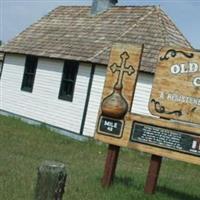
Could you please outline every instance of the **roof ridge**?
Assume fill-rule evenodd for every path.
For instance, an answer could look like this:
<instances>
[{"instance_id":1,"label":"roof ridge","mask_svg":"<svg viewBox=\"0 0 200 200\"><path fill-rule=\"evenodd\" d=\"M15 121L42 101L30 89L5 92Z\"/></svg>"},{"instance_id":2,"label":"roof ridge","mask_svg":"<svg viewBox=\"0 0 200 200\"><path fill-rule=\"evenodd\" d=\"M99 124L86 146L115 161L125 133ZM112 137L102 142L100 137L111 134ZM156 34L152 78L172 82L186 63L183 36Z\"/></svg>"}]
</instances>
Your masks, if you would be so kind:
<instances>
[{"instance_id":1,"label":"roof ridge","mask_svg":"<svg viewBox=\"0 0 200 200\"><path fill-rule=\"evenodd\" d=\"M140 17L135 24L132 25L128 30L124 32L115 39L115 41L117 41L121 39L121 37L125 36L125 35L131 31L132 29L138 25L138 23L142 21L150 15L155 11L155 6L152 6L152 8L148 13L143 16ZM96 57L103 53L105 51L109 49L110 47L110 43L109 45L105 47L101 50L95 54L95 55L88 59L90 60L90 61L94 59Z\"/></svg>"},{"instance_id":2,"label":"roof ridge","mask_svg":"<svg viewBox=\"0 0 200 200\"><path fill-rule=\"evenodd\" d=\"M155 13L158 15L158 19L159 21L162 25L161 30L163 34L162 34L164 42L164 44L167 44L167 34L168 32L163 20L161 15L161 11L160 13L161 9L159 5L156 9L157 12Z\"/></svg>"},{"instance_id":3,"label":"roof ridge","mask_svg":"<svg viewBox=\"0 0 200 200\"><path fill-rule=\"evenodd\" d=\"M166 36L166 43L169 43L169 41L167 41L167 36L170 35L170 34L167 28L166 27L163 17L167 17L167 18L175 29L177 29L175 30L179 32L178 33L182 36L185 41L185 45L186 44L192 48L193 48L191 44L188 40L179 29L175 24L171 18L160 8L157 10L159 10L159 14L161 19L161 23L163 24L164 29L165 29L167 34L165 34Z\"/></svg>"},{"instance_id":4,"label":"roof ridge","mask_svg":"<svg viewBox=\"0 0 200 200\"><path fill-rule=\"evenodd\" d=\"M116 5L112 7L109 9L117 8L121 7L120 8L124 7L124 8L128 7L133 8L143 8L152 7L156 7L156 5ZM56 9L60 7L66 7L64 8L69 7L82 7L91 8L91 5L60 5L55 8Z\"/></svg>"},{"instance_id":5,"label":"roof ridge","mask_svg":"<svg viewBox=\"0 0 200 200\"><path fill-rule=\"evenodd\" d=\"M136 23L132 25L129 29L120 35L117 39L122 39L120 38L124 36L128 33L134 28L142 21L144 21L145 17L146 18L154 12L154 9L156 7L152 7L153 9L151 10L145 15L139 18Z\"/></svg>"}]
</instances>

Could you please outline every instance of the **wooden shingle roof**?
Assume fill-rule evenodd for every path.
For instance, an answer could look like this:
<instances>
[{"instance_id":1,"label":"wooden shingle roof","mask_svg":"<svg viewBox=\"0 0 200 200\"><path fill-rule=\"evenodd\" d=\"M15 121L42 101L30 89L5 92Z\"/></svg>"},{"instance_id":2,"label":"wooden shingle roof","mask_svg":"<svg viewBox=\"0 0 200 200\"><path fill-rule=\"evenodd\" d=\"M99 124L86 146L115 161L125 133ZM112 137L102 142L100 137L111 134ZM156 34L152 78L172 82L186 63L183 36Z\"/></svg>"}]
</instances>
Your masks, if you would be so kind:
<instances>
[{"instance_id":1,"label":"wooden shingle roof","mask_svg":"<svg viewBox=\"0 0 200 200\"><path fill-rule=\"evenodd\" d=\"M145 44L144 52L141 65L141 70L147 72L154 72L160 48L164 46L179 46L192 48L190 44L164 12L159 7L151 6L118 7L118 6L112 8L100 15L93 17L90 14L90 7L81 6L60 6L48 14L32 25L4 46L4 51L8 52L41 56L52 58L69 59L102 64L107 65L112 44L117 42Z\"/></svg>"},{"instance_id":2,"label":"wooden shingle roof","mask_svg":"<svg viewBox=\"0 0 200 200\"><path fill-rule=\"evenodd\" d=\"M2 62L3 61L4 53L0 52L0 62Z\"/></svg>"}]
</instances>

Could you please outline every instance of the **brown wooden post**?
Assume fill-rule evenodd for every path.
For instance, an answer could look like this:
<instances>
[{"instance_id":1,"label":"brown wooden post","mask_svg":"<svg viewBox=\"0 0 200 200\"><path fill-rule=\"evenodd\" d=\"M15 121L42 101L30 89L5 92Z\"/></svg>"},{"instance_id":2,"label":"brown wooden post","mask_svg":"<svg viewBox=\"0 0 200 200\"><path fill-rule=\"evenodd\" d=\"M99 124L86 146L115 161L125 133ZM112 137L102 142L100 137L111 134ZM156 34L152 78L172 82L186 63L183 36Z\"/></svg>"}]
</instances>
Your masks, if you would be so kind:
<instances>
[{"instance_id":1,"label":"brown wooden post","mask_svg":"<svg viewBox=\"0 0 200 200\"><path fill-rule=\"evenodd\" d=\"M161 156L153 155L151 157L149 169L147 178L145 187L144 189L145 193L150 194L154 194L156 189L157 183L158 178L161 165L162 161L162 157Z\"/></svg>"},{"instance_id":2,"label":"brown wooden post","mask_svg":"<svg viewBox=\"0 0 200 200\"><path fill-rule=\"evenodd\" d=\"M116 167L117 165L118 157L120 149L120 147L118 146L109 144L108 149L108 151L105 165L104 174L102 178L102 186L104 187L108 187L112 184L115 174Z\"/></svg>"}]
</instances>

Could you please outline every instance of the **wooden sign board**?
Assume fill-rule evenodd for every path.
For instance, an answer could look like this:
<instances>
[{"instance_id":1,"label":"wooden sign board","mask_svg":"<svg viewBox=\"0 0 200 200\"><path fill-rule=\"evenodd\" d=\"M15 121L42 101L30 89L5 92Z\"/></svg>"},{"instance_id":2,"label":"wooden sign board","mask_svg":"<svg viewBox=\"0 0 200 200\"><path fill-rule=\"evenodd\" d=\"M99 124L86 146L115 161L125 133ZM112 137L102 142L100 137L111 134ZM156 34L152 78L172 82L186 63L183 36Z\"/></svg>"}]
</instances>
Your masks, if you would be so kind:
<instances>
[{"instance_id":1,"label":"wooden sign board","mask_svg":"<svg viewBox=\"0 0 200 200\"><path fill-rule=\"evenodd\" d=\"M163 119L131 113L132 100L134 95L137 78L143 50L143 46L116 44L112 48L104 86L102 101L99 113L99 117L95 137L96 139L109 144L102 183L104 187L110 186L114 178L120 146L123 146L152 154L150 165L145 188L145 192L150 194L154 193L156 186L162 159L162 157L166 157L191 163L200 165L200 125L200 99L200 54L196 52L192 52L187 49L174 49L166 48L162 49L159 58L160 60L157 68L149 105L151 113L166 119ZM187 124L173 120L168 120L165 118L182 120L195 123Z\"/></svg>"},{"instance_id":2,"label":"wooden sign board","mask_svg":"<svg viewBox=\"0 0 200 200\"><path fill-rule=\"evenodd\" d=\"M116 44L112 48L104 86L102 101L99 113L99 117L96 130L95 139L99 140L105 143L109 144L107 157L105 165L104 174L102 181L102 186L110 186L114 177L120 146L127 147L152 154L145 190L148 193L152 194L155 190L160 167L161 165L162 157L166 157L191 163L200 165L200 125L200 99L200 54L196 52L192 52L187 49L174 49L166 48L162 49L159 58L160 60L157 68L149 105L151 113L166 119L161 119L153 117L140 115L131 113L132 100L134 95L137 78L143 50L143 46ZM187 124L173 120L166 120L169 118L192 122Z\"/></svg>"},{"instance_id":3,"label":"wooden sign board","mask_svg":"<svg viewBox=\"0 0 200 200\"><path fill-rule=\"evenodd\" d=\"M101 107L99 113L99 117L95 139L99 140L108 144L136 149L142 151L153 154L197 164L200 164L200 126L193 124L186 124L182 122L174 121L147 116L143 116L132 113L130 113L133 96L134 94L138 71L143 48L139 46L116 44L112 49L105 82ZM171 102L164 107L161 104L165 105L165 100L160 97L163 90L165 94L170 92L170 90L184 92L190 95L186 88L194 89L192 85L188 86L192 81L193 76L189 73L186 79L184 75L172 75L171 72L172 69L162 63L166 58L172 67L177 63L184 63L189 58L184 55L193 55L194 63L197 63L198 59L198 53L190 52L185 50L183 54L179 49L170 57L171 50L166 48L161 51L160 56L161 60L158 67L155 79L151 97L150 107L155 112L163 115L167 113L157 111L160 109L162 110L178 108L176 106L172 106ZM178 76L178 83L182 85L186 89L182 90L182 87L176 87L175 80ZM182 106L182 113L187 107ZM174 62L169 62L170 59L174 59ZM196 95L197 93L193 92L192 94ZM198 92L198 88L194 91ZM160 103L156 103L159 99ZM167 84L163 84L167 81ZM193 68L189 70L194 70ZM172 107L167 107L168 105Z\"/></svg>"},{"instance_id":4,"label":"wooden sign board","mask_svg":"<svg viewBox=\"0 0 200 200\"><path fill-rule=\"evenodd\" d=\"M99 118L96 131L95 138L96 139L106 143L115 145L120 146L127 146L129 138L129 134L126 130L126 115L130 112L133 96L135 89L138 72L139 67L142 53L143 49L142 45L136 46L138 45L117 44L113 46L111 51L110 58L108 66L107 71L103 94L102 101L99 113Z\"/></svg>"},{"instance_id":5,"label":"wooden sign board","mask_svg":"<svg viewBox=\"0 0 200 200\"><path fill-rule=\"evenodd\" d=\"M159 57L159 61L157 66L151 95L149 105L149 109L152 114L161 117L171 119L175 119L200 124L200 52L195 52L190 49L182 49L163 48L160 53Z\"/></svg>"}]
</instances>

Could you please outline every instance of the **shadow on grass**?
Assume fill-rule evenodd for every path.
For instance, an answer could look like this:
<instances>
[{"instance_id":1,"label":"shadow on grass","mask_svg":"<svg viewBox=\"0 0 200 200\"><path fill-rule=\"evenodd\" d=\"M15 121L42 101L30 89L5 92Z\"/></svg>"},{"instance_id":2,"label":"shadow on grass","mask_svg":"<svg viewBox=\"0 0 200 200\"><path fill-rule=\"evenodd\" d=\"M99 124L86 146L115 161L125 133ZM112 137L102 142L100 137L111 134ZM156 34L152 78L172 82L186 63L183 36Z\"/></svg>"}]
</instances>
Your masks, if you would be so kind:
<instances>
[{"instance_id":1,"label":"shadow on grass","mask_svg":"<svg viewBox=\"0 0 200 200\"><path fill-rule=\"evenodd\" d=\"M200 200L200 197L198 197L194 195L185 193L185 192L180 191L166 187L162 186L158 186L157 189L157 191L166 195L174 199L179 200ZM128 188L129 187L131 187L131 189L134 185L134 189L138 190L142 190L144 189L143 187L145 186L141 185L135 184L135 182L134 178L128 177L115 177L114 182L114 183L122 185Z\"/></svg>"},{"instance_id":2,"label":"shadow on grass","mask_svg":"<svg viewBox=\"0 0 200 200\"><path fill-rule=\"evenodd\" d=\"M179 191L178 191L174 189L169 188L161 186L159 186L157 187L157 191L158 191L162 193L164 193L169 196L175 198L173 199L182 200L200 200L200 197L199 197L192 195Z\"/></svg>"},{"instance_id":3,"label":"shadow on grass","mask_svg":"<svg viewBox=\"0 0 200 200\"><path fill-rule=\"evenodd\" d=\"M112 183L112 185L120 185L125 187L127 188L131 187L130 188L134 186L134 187L136 186L135 183L134 178L128 177L120 177L116 176L115 178L114 176L114 179ZM102 181L102 177L98 177L96 180L101 182Z\"/></svg>"},{"instance_id":4,"label":"shadow on grass","mask_svg":"<svg viewBox=\"0 0 200 200\"><path fill-rule=\"evenodd\" d=\"M133 178L129 177L115 177L114 179L114 183L124 185L125 187L129 187L134 185L134 183L135 183Z\"/></svg>"}]
</instances>

